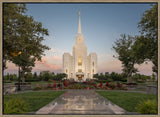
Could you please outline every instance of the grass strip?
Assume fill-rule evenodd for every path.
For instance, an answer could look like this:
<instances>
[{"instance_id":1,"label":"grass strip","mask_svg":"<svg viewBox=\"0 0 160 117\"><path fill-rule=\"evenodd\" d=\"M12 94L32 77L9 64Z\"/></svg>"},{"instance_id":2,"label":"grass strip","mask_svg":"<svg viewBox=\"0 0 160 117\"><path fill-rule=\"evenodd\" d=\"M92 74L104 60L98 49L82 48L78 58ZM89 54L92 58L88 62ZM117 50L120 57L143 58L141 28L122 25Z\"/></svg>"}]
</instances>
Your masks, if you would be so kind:
<instances>
[{"instance_id":1,"label":"grass strip","mask_svg":"<svg viewBox=\"0 0 160 117\"><path fill-rule=\"evenodd\" d=\"M42 92L31 92L16 94L6 95L5 94L3 98L4 100L2 101L6 102L4 101L9 101L11 99L15 97L21 97L27 104L28 102L30 112L34 112L38 110L42 107L46 105L50 102L64 93L66 91L46 91Z\"/></svg>"},{"instance_id":2,"label":"grass strip","mask_svg":"<svg viewBox=\"0 0 160 117\"><path fill-rule=\"evenodd\" d=\"M153 99L157 99L157 95L147 94L140 93L134 92L130 92L114 91L96 91L96 92L109 100L114 103L121 107L130 112L136 112L136 109L135 108L141 101L151 99L151 100Z\"/></svg>"}]
</instances>

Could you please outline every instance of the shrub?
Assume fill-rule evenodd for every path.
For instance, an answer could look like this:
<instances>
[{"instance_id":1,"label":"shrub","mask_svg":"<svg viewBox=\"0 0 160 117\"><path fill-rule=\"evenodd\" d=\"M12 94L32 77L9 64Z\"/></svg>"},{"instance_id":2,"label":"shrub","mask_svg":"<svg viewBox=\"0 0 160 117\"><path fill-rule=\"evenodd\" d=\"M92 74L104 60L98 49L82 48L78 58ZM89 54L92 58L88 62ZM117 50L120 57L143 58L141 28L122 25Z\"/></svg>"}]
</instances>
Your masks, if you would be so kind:
<instances>
[{"instance_id":1,"label":"shrub","mask_svg":"<svg viewBox=\"0 0 160 117\"><path fill-rule=\"evenodd\" d=\"M41 87L36 87L32 90L38 91L36 90L41 90Z\"/></svg>"},{"instance_id":2,"label":"shrub","mask_svg":"<svg viewBox=\"0 0 160 117\"><path fill-rule=\"evenodd\" d=\"M90 89L94 89L94 86L90 85L92 86L89 86Z\"/></svg>"},{"instance_id":3,"label":"shrub","mask_svg":"<svg viewBox=\"0 0 160 117\"><path fill-rule=\"evenodd\" d=\"M62 85L63 84L59 83L58 82L57 87L62 87Z\"/></svg>"},{"instance_id":4,"label":"shrub","mask_svg":"<svg viewBox=\"0 0 160 117\"><path fill-rule=\"evenodd\" d=\"M48 82L53 82L53 80L51 79L49 79Z\"/></svg>"},{"instance_id":5,"label":"shrub","mask_svg":"<svg viewBox=\"0 0 160 117\"><path fill-rule=\"evenodd\" d=\"M106 80L109 82L113 82L113 79L110 78Z\"/></svg>"},{"instance_id":6,"label":"shrub","mask_svg":"<svg viewBox=\"0 0 160 117\"><path fill-rule=\"evenodd\" d=\"M38 79L25 79L25 82L37 82L41 80Z\"/></svg>"},{"instance_id":7,"label":"shrub","mask_svg":"<svg viewBox=\"0 0 160 117\"><path fill-rule=\"evenodd\" d=\"M100 82L100 85L97 86L102 87L102 82Z\"/></svg>"},{"instance_id":8,"label":"shrub","mask_svg":"<svg viewBox=\"0 0 160 117\"><path fill-rule=\"evenodd\" d=\"M68 87L69 84L68 81L64 81L63 83L65 87Z\"/></svg>"},{"instance_id":9,"label":"shrub","mask_svg":"<svg viewBox=\"0 0 160 117\"><path fill-rule=\"evenodd\" d=\"M123 87L119 89L121 90L129 90L125 87L127 86L121 86Z\"/></svg>"},{"instance_id":10,"label":"shrub","mask_svg":"<svg viewBox=\"0 0 160 117\"><path fill-rule=\"evenodd\" d=\"M91 82L91 80L87 82L87 85L92 85L96 83L96 82L92 80Z\"/></svg>"},{"instance_id":11,"label":"shrub","mask_svg":"<svg viewBox=\"0 0 160 117\"><path fill-rule=\"evenodd\" d=\"M133 79L137 82L140 83L142 83L146 81L151 79L151 77L149 76L136 73L136 74L133 75L132 78Z\"/></svg>"},{"instance_id":12,"label":"shrub","mask_svg":"<svg viewBox=\"0 0 160 117\"><path fill-rule=\"evenodd\" d=\"M49 83L48 82L47 88L52 88L51 84Z\"/></svg>"},{"instance_id":13,"label":"shrub","mask_svg":"<svg viewBox=\"0 0 160 117\"><path fill-rule=\"evenodd\" d=\"M17 97L16 97L14 98L13 98L8 101L5 101L4 99L4 114L23 114L29 111L29 107L26 102L24 102L21 98Z\"/></svg>"},{"instance_id":14,"label":"shrub","mask_svg":"<svg viewBox=\"0 0 160 117\"><path fill-rule=\"evenodd\" d=\"M109 86L109 82L107 81L105 86Z\"/></svg>"},{"instance_id":15,"label":"shrub","mask_svg":"<svg viewBox=\"0 0 160 117\"><path fill-rule=\"evenodd\" d=\"M9 80L4 80L3 83L11 83L11 81Z\"/></svg>"},{"instance_id":16,"label":"shrub","mask_svg":"<svg viewBox=\"0 0 160 117\"><path fill-rule=\"evenodd\" d=\"M157 101L155 100L146 100L148 101L144 101L138 104L136 108L137 112L141 114L157 114L158 112L157 105Z\"/></svg>"},{"instance_id":17,"label":"shrub","mask_svg":"<svg viewBox=\"0 0 160 117\"><path fill-rule=\"evenodd\" d=\"M109 84L109 88L113 89L117 86L115 84L111 83Z\"/></svg>"},{"instance_id":18,"label":"shrub","mask_svg":"<svg viewBox=\"0 0 160 117\"><path fill-rule=\"evenodd\" d=\"M97 86L96 84L97 83L93 84L94 88L98 87Z\"/></svg>"},{"instance_id":19,"label":"shrub","mask_svg":"<svg viewBox=\"0 0 160 117\"><path fill-rule=\"evenodd\" d=\"M56 88L57 84L55 82L53 85L53 88Z\"/></svg>"},{"instance_id":20,"label":"shrub","mask_svg":"<svg viewBox=\"0 0 160 117\"><path fill-rule=\"evenodd\" d=\"M107 80L98 80L98 82L106 83Z\"/></svg>"}]
</instances>

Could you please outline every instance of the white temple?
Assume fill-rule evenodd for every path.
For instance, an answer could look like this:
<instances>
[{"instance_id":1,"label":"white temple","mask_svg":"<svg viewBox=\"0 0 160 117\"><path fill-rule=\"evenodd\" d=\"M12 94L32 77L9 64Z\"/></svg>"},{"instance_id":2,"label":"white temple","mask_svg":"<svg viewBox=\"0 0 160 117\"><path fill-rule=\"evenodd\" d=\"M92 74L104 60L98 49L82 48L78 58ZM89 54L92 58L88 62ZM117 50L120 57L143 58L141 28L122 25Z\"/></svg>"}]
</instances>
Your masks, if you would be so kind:
<instances>
[{"instance_id":1,"label":"white temple","mask_svg":"<svg viewBox=\"0 0 160 117\"><path fill-rule=\"evenodd\" d=\"M94 74L98 73L97 72L97 54L95 53L89 53L91 54L87 55L87 48L84 41L84 38L81 32L81 28L80 11L79 14L79 22L78 33L75 39L75 45L73 47L72 55L69 53L64 53L63 56L63 73L66 73L67 75L67 79L74 79L76 81L86 81L86 79L92 79Z\"/></svg>"}]
</instances>

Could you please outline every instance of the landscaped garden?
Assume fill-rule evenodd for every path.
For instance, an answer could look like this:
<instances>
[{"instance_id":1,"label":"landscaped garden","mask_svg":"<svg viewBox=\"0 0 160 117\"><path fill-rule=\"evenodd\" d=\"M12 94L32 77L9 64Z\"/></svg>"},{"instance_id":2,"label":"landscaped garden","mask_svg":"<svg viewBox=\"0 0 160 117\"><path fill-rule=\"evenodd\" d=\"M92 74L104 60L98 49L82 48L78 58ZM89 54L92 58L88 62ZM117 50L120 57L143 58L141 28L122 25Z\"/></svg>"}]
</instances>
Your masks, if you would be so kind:
<instances>
[{"instance_id":1,"label":"landscaped garden","mask_svg":"<svg viewBox=\"0 0 160 117\"><path fill-rule=\"evenodd\" d=\"M93 80L84 82L78 82L66 80L61 82L56 82L56 81L52 83L48 83L47 85L45 84L46 85L41 85L37 84L37 86L32 90L54 90L69 89L93 89L108 90L127 90L126 85L127 84L118 83L120 82L115 83L109 82L108 81L105 83L100 82L100 83Z\"/></svg>"},{"instance_id":2,"label":"landscaped garden","mask_svg":"<svg viewBox=\"0 0 160 117\"><path fill-rule=\"evenodd\" d=\"M21 88L26 85L30 85L33 92L27 93L23 93L7 95L4 95L4 114L15 114L13 113L20 114L25 113L29 114L31 112L35 112L41 108L42 107L46 105L57 97L59 97L66 90L70 89L89 90L96 90L96 92L105 97L109 100L123 108L127 111L130 112L137 112L141 114L156 114L157 112L157 95L154 95L142 93L128 92L129 91L134 89L134 91L141 91L146 92L146 86L149 85L157 85L157 83L153 78L143 75L139 75L137 74L133 75L132 80L133 78L134 83L129 83L125 82L127 81L125 77L123 77L123 74L113 73L115 72L111 73L110 74L106 72L105 74L99 73L101 74L95 74L96 79L87 79L86 81L78 82L77 82L73 80L64 79L62 78L66 75L62 74L56 74L49 72L46 71L42 72L38 75L30 73L25 74L26 83L21 83ZM16 86L18 85L17 81L18 79L16 75L6 75L4 78L5 83L4 84L4 85L8 84ZM142 87L142 89L137 89L137 85L138 86ZM8 83L5 81L11 81Z\"/></svg>"},{"instance_id":3,"label":"landscaped garden","mask_svg":"<svg viewBox=\"0 0 160 117\"><path fill-rule=\"evenodd\" d=\"M157 85L157 83L155 80L155 76L150 76L138 74L133 75L132 78L133 82L131 83L127 83L127 79L124 75L123 73L116 73L114 72L110 73L106 72L103 74L104 73L95 74L93 79L92 80L88 79L85 81L79 82L72 80L65 79L66 75L61 73L57 74L56 74L53 72L46 71L42 71L39 75L35 72L33 75L31 72L29 72L24 75L25 81L25 83L23 83L23 86L21 84L21 88L22 87L26 85L27 85L33 90L53 90L72 89L87 89L106 90L130 90L130 87L134 87L134 89L134 90L139 91L146 91L146 86L149 85ZM18 82L18 78L17 75L13 74L6 74L3 79L4 85L9 85L16 86L18 85L17 80ZM137 90L135 87L138 86Z\"/></svg>"},{"instance_id":4,"label":"landscaped garden","mask_svg":"<svg viewBox=\"0 0 160 117\"><path fill-rule=\"evenodd\" d=\"M46 105L50 102L64 93L66 91L46 91L44 92L30 92L17 94L5 95L4 95L3 99L4 107L3 105L4 110L4 114L25 114L29 112L35 112L41 108L42 107Z\"/></svg>"},{"instance_id":5,"label":"landscaped garden","mask_svg":"<svg viewBox=\"0 0 160 117\"><path fill-rule=\"evenodd\" d=\"M95 91L98 93L114 103L118 105L126 110L130 112L137 112L143 114L157 114L158 110L156 109L158 109L157 102L157 95L146 94L133 92L129 92L115 91Z\"/></svg>"},{"instance_id":6,"label":"landscaped garden","mask_svg":"<svg viewBox=\"0 0 160 117\"><path fill-rule=\"evenodd\" d=\"M127 83L127 80L123 73L116 73L114 72L110 73L106 72L105 74L102 73L94 75L95 79L88 79L85 81L79 82L72 80L71 80L64 78L67 75L63 74L55 74L52 72L47 71L43 71L38 76L35 72L34 74L30 73L25 74L25 81L23 84L21 81L21 89L25 90L27 90L22 88L26 86L32 87L29 90L35 91L34 92L14 94L4 95L4 114L21 114L26 113L28 114L33 112L33 113L40 109L42 107L46 105L57 97L59 97L64 91L69 89L88 90L96 90L96 92L105 97L109 100L123 108L127 111L130 112L137 112L141 114L156 114L157 112L157 95L154 95L142 93L128 92L129 90L136 91L147 92L146 88L147 88L148 85L152 85L156 86L157 85L157 81L155 81L154 77L144 75L136 74L132 76L133 83ZM14 86L18 87L18 78L16 75L12 74L6 74L3 79L4 85Z\"/></svg>"}]
</instances>

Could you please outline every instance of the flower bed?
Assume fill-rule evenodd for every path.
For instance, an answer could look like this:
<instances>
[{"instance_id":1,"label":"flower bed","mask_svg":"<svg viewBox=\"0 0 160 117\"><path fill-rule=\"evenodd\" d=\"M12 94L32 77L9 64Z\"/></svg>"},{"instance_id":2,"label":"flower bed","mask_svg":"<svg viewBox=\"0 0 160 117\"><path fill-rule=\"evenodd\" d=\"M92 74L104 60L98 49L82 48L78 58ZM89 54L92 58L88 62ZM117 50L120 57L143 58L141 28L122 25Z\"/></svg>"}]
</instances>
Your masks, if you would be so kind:
<instances>
[{"instance_id":1,"label":"flower bed","mask_svg":"<svg viewBox=\"0 0 160 117\"><path fill-rule=\"evenodd\" d=\"M106 82L106 84L101 83L103 82L98 83L91 81L84 82L80 83L72 81L73 82L69 81L64 81L60 83L56 83L56 82L52 84L49 83L45 86L39 86L39 84L37 84L37 87L32 90L56 90L71 89L86 89L90 90L88 89L104 90L129 90L126 87L126 85L118 83L112 83Z\"/></svg>"}]
</instances>

